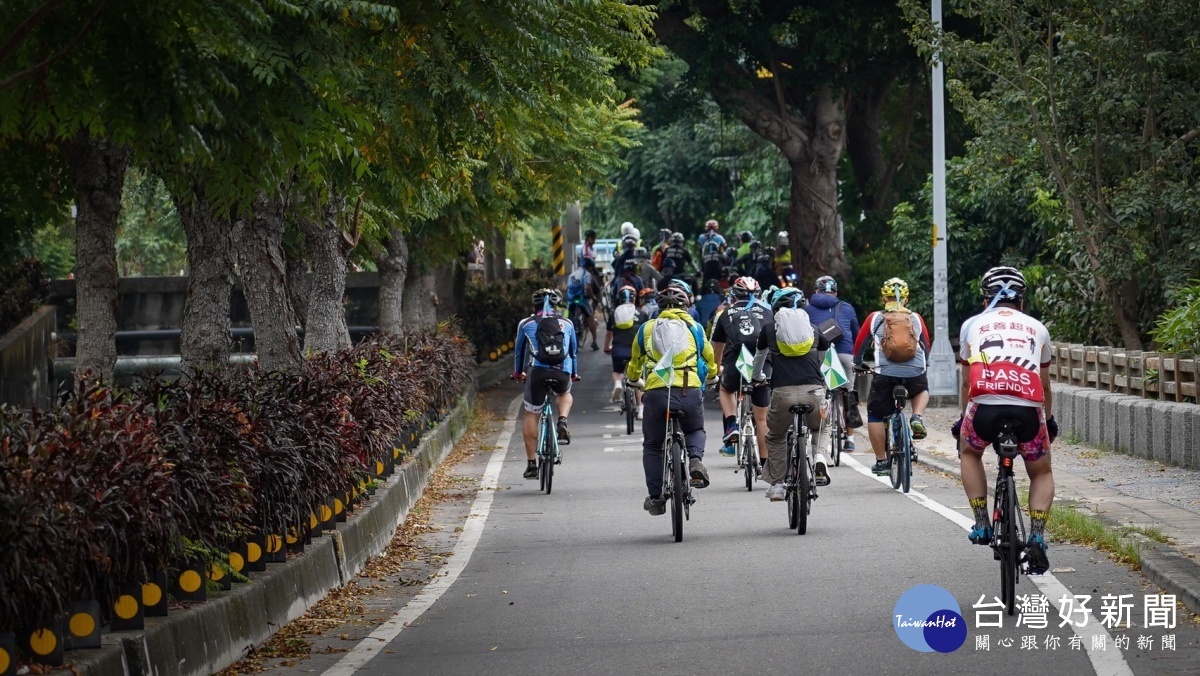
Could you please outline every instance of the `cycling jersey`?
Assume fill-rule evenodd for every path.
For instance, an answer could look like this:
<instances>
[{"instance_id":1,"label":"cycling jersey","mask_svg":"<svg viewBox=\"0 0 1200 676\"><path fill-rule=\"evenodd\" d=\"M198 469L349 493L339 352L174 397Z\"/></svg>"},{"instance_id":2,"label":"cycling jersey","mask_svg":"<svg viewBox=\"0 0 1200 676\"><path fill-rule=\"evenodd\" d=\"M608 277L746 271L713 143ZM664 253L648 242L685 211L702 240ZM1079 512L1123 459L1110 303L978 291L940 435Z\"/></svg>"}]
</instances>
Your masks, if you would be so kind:
<instances>
[{"instance_id":1,"label":"cycling jersey","mask_svg":"<svg viewBox=\"0 0 1200 676\"><path fill-rule=\"evenodd\" d=\"M1040 368L1048 367L1051 360L1050 335L1041 322L1013 308L995 307L969 319L961 326L959 361L969 366L969 385L968 396L971 401L981 404L1005 404L1031 406L1040 406L1043 401L1043 386L1040 376Z\"/></svg>"},{"instance_id":2,"label":"cycling jersey","mask_svg":"<svg viewBox=\"0 0 1200 676\"><path fill-rule=\"evenodd\" d=\"M531 367L563 371L573 374L577 372L576 365L578 346L577 338L572 323L562 316L557 317L564 336L567 356L563 363L554 365L540 362L535 356L538 351L537 333L538 323L545 315L538 313L521 320L518 326L514 354L514 373L527 372L526 364L528 358Z\"/></svg>"}]
</instances>

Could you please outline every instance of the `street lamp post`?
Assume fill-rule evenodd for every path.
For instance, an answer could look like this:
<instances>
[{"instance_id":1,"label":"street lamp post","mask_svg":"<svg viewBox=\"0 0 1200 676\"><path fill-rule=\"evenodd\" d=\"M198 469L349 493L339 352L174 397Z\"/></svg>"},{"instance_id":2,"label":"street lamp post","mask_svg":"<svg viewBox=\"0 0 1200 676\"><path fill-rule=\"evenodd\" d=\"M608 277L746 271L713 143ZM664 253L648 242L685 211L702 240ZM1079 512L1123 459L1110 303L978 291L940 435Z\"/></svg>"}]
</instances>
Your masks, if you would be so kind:
<instances>
[{"instance_id":1,"label":"street lamp post","mask_svg":"<svg viewBox=\"0 0 1200 676\"><path fill-rule=\"evenodd\" d=\"M944 78L940 52L935 49L932 68L933 195L933 221L934 269L933 290L934 312L934 336L928 372L929 390L932 395L955 395L958 390L954 356L950 345L948 309L947 233L946 212L944 93ZM941 30L942 16L941 0L931 0L932 21L936 29Z\"/></svg>"}]
</instances>

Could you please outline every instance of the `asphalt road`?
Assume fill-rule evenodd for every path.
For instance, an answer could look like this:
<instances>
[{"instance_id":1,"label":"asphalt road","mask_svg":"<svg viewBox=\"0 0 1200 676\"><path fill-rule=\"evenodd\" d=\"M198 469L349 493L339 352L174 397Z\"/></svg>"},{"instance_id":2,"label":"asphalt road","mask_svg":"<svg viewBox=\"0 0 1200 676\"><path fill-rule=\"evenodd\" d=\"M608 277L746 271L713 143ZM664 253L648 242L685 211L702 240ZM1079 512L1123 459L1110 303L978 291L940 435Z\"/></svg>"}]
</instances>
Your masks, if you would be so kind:
<instances>
[{"instance_id":1,"label":"asphalt road","mask_svg":"<svg viewBox=\"0 0 1200 676\"><path fill-rule=\"evenodd\" d=\"M785 504L767 502L761 483L748 493L732 459L717 455L720 416L713 403L708 412L710 487L699 492L681 544L672 541L669 516L652 517L642 510L644 495L639 431L627 438L623 419L609 402L609 358L587 351L571 420L572 440L549 497L521 477L524 464L519 432L507 438L496 490L471 509L482 530L472 550L459 537L457 555L466 565L440 596L427 592L418 598L431 605L394 636L368 638L347 653L306 664L303 671L373 674L547 673L551 674L646 673L1049 674L1200 673L1200 628L1180 605L1175 629L1144 628L1143 595L1159 593L1141 575L1112 563L1093 549L1051 543L1052 576L1040 591L1049 597L1048 628L1017 627L1007 616L1003 628L978 627L973 603L1000 595L998 567L987 549L969 544L962 526L944 514L970 514L958 483L918 467L912 499L861 471L868 455L860 452L831 471L833 484L820 490L805 536L787 528ZM953 594L970 629L963 646L952 653L919 652L903 644L894 630L893 610L902 593L921 583L939 585ZM1091 650L1103 594L1133 594L1132 628L1103 631L1107 648ZM1071 648L1072 627L1059 627L1057 584L1088 597L1092 613L1078 649ZM520 389L512 385L495 389L482 401L499 412L505 412ZM1112 636L1129 636L1128 649L1115 648ZM1022 577L1018 594L1040 593ZM464 471L484 474L486 456ZM1166 633L1175 636L1175 650L1162 650ZM1151 638L1152 648L1138 648L1139 636ZM1048 637L1058 637L1059 647L1047 648ZM985 635L991 649L979 647Z\"/></svg>"}]
</instances>

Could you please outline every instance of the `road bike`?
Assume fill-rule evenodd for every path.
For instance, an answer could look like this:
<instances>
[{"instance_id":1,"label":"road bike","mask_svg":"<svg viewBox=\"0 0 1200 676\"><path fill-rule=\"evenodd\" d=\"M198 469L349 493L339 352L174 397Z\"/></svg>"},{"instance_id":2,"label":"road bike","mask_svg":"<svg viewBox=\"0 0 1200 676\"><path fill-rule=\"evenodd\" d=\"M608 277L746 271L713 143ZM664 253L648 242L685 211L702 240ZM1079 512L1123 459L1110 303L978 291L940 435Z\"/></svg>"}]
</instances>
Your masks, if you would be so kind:
<instances>
[{"instance_id":1,"label":"road bike","mask_svg":"<svg viewBox=\"0 0 1200 676\"><path fill-rule=\"evenodd\" d=\"M1026 532L1017 492L1013 469L1014 459L1019 456L1018 441L1014 420L1008 419L1000 422L998 435L993 444L998 456L999 466L994 495L992 547L995 559L1000 561L1002 600L1010 617L1015 614L1015 589L1019 576L1026 563Z\"/></svg>"},{"instance_id":2,"label":"road bike","mask_svg":"<svg viewBox=\"0 0 1200 676\"><path fill-rule=\"evenodd\" d=\"M761 467L759 463L759 450L757 446L756 429L752 403L752 395L755 385L742 378L740 395L738 399L738 421L740 438L737 451L737 471L743 471L745 476L745 484L748 491L753 491L754 479L761 474Z\"/></svg>"},{"instance_id":3,"label":"road bike","mask_svg":"<svg viewBox=\"0 0 1200 676\"><path fill-rule=\"evenodd\" d=\"M556 432L554 410L551 402L553 394L562 381L545 377L542 381L547 390L541 409L539 423L539 434L537 447L537 460L540 491L551 494L555 466L562 463L562 455Z\"/></svg>"},{"instance_id":4,"label":"road bike","mask_svg":"<svg viewBox=\"0 0 1200 676\"><path fill-rule=\"evenodd\" d=\"M794 417L787 434L788 462L784 480L788 510L788 520L789 528L796 529L799 535L806 534L809 515L812 501L816 499L814 466L811 452L810 431L806 422L806 416L814 410L811 404L797 404L790 407L789 411Z\"/></svg>"},{"instance_id":5,"label":"road bike","mask_svg":"<svg viewBox=\"0 0 1200 676\"><path fill-rule=\"evenodd\" d=\"M633 387L631 387L628 379L623 377L622 384L622 393L621 412L625 415L627 436L634 433L637 406L636 401L636 394Z\"/></svg>"},{"instance_id":6,"label":"road bike","mask_svg":"<svg viewBox=\"0 0 1200 676\"><path fill-rule=\"evenodd\" d=\"M835 466L840 466L840 456L843 451L846 437L845 420L845 412L849 395L847 389L845 385L840 387L826 390L826 409L824 418L830 429L830 448L829 458Z\"/></svg>"},{"instance_id":7,"label":"road bike","mask_svg":"<svg viewBox=\"0 0 1200 676\"><path fill-rule=\"evenodd\" d=\"M685 520L690 520L690 506L696 502L687 466L688 462L684 435L679 422L686 417L686 411L668 408L668 424L663 456L664 460L662 496L670 501L672 532L675 542L681 542L683 538L683 525Z\"/></svg>"}]
</instances>

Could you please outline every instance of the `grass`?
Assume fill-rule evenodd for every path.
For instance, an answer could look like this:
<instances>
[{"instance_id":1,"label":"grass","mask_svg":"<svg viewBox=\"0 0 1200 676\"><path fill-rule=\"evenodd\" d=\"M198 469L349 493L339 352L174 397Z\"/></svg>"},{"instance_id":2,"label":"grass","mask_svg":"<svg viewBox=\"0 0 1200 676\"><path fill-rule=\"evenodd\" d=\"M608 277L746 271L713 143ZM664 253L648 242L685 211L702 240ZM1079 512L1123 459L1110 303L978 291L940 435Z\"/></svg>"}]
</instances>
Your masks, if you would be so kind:
<instances>
[{"instance_id":1,"label":"grass","mask_svg":"<svg viewBox=\"0 0 1200 676\"><path fill-rule=\"evenodd\" d=\"M1140 570L1142 543L1130 536L1136 533L1156 542L1166 544L1172 541L1159 528L1142 526L1112 526L1094 515L1070 505L1054 504L1045 528L1057 541L1092 547L1104 552L1115 562L1131 566L1135 570ZM1021 497L1021 504L1028 506L1028 491L1024 490Z\"/></svg>"}]
</instances>

